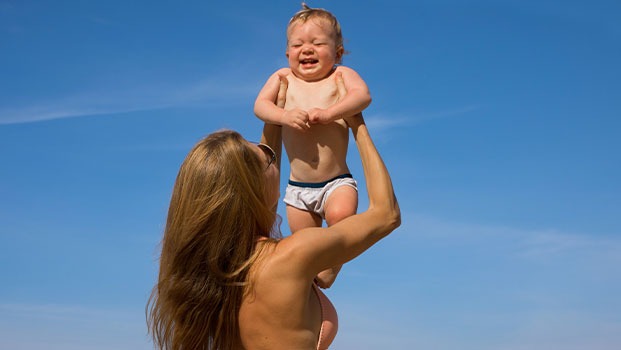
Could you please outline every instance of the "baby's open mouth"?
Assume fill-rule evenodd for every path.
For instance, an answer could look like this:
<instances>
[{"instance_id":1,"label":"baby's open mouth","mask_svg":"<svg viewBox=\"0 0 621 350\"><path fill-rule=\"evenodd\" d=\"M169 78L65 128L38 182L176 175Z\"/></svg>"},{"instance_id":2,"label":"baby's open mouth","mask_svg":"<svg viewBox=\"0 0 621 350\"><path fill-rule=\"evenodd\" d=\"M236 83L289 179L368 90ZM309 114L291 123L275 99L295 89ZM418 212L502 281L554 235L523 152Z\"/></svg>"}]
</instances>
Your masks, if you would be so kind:
<instances>
[{"instance_id":1,"label":"baby's open mouth","mask_svg":"<svg viewBox=\"0 0 621 350\"><path fill-rule=\"evenodd\" d=\"M318 63L318 60L316 59L304 59L299 62L302 64L314 64Z\"/></svg>"}]
</instances>

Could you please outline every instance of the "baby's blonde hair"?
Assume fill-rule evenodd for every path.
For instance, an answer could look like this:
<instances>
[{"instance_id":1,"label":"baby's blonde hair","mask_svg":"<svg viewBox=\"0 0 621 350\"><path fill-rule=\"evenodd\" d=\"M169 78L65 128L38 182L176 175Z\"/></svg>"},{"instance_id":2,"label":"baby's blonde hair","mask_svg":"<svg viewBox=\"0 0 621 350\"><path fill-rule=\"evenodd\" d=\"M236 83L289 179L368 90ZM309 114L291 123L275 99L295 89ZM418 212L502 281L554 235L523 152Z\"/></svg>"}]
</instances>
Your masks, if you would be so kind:
<instances>
[{"instance_id":1,"label":"baby's blonde hair","mask_svg":"<svg viewBox=\"0 0 621 350\"><path fill-rule=\"evenodd\" d=\"M337 58L337 63L340 63L343 53L345 53L341 28L340 24L335 16L330 12L321 8L310 8L304 1L302 4L302 10L298 11L290 20L287 29L287 40L288 38L288 32L292 25L297 22L304 23L310 19L315 18L327 20L334 31L336 49L342 53Z\"/></svg>"}]
</instances>

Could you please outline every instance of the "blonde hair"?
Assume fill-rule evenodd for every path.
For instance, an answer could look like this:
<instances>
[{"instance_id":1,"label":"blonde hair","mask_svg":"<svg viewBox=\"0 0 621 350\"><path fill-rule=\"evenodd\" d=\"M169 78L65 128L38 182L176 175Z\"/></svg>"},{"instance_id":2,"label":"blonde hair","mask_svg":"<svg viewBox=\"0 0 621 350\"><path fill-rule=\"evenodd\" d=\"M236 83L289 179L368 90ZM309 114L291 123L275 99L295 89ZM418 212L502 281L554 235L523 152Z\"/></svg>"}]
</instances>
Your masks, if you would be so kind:
<instances>
[{"instance_id":1,"label":"blonde hair","mask_svg":"<svg viewBox=\"0 0 621 350\"><path fill-rule=\"evenodd\" d=\"M344 41L340 24L336 17L330 12L321 8L310 8L306 3L302 3L302 10L299 11L291 18L287 27L287 42L289 37L289 29L297 22L305 23L310 19L317 18L326 20L330 25L333 30L337 52L341 52L337 56L337 63L341 63L343 54L347 53L344 48Z\"/></svg>"},{"instance_id":2,"label":"blonde hair","mask_svg":"<svg viewBox=\"0 0 621 350\"><path fill-rule=\"evenodd\" d=\"M159 277L147 305L147 323L155 345L161 349L181 350L192 349L212 349L225 350L239 347L238 314L246 287L249 267L256 261L259 252L256 242L261 237L280 236L272 231L277 215L266 202L264 172L264 164L248 142L238 132L223 130L212 134L197 143L187 156L180 168L172 193L162 245Z\"/></svg>"}]
</instances>

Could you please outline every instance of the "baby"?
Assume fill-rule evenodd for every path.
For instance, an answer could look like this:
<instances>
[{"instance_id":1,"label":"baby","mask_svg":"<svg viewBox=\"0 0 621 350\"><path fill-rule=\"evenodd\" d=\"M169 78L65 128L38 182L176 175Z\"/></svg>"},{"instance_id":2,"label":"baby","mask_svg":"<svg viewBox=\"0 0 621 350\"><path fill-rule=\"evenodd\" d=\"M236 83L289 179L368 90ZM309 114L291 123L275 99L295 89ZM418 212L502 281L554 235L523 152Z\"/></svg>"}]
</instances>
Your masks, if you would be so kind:
<instances>
[{"instance_id":1,"label":"baby","mask_svg":"<svg viewBox=\"0 0 621 350\"><path fill-rule=\"evenodd\" d=\"M253 111L264 122L282 125L282 138L290 163L290 177L284 200L291 233L307 227L321 227L324 219L329 226L356 213L358 202L357 184L350 173L346 161L349 136L348 127L341 118L359 113L370 104L371 98L367 85L355 71L339 64L345 51L340 26L334 15L323 9L314 9L302 4L303 9L294 15L288 24L286 56L290 67L278 70L270 77L259 93ZM337 267L321 272L317 277L318 284L326 289L333 283L341 266ZM280 79L287 79L288 86L284 109L277 107L275 103L280 85ZM339 96L335 80L337 75L342 78L347 94Z\"/></svg>"}]
</instances>

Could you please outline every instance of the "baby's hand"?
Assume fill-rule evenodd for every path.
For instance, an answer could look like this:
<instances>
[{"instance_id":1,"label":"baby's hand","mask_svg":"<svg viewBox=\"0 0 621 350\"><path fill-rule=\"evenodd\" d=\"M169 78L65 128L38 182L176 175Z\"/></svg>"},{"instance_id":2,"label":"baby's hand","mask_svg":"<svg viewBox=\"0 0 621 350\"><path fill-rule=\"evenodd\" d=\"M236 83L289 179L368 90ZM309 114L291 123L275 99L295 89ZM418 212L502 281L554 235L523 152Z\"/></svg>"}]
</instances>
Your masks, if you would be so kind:
<instances>
[{"instance_id":1,"label":"baby's hand","mask_svg":"<svg viewBox=\"0 0 621 350\"><path fill-rule=\"evenodd\" d=\"M332 120L328 113L326 109L313 108L308 111L308 114L310 123L314 124L318 123L325 124L330 123Z\"/></svg>"},{"instance_id":2,"label":"baby's hand","mask_svg":"<svg viewBox=\"0 0 621 350\"><path fill-rule=\"evenodd\" d=\"M298 108L294 109L288 110L283 114L283 120L281 124L284 126L288 126L297 130L304 131L308 130L310 127L308 123L309 121L309 116L307 112Z\"/></svg>"}]
</instances>

